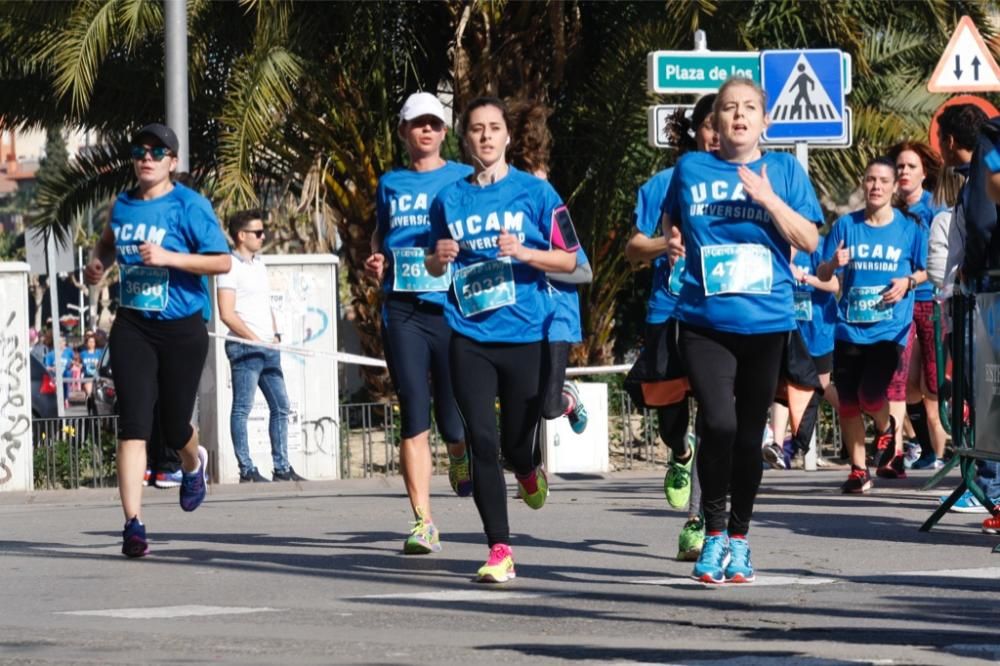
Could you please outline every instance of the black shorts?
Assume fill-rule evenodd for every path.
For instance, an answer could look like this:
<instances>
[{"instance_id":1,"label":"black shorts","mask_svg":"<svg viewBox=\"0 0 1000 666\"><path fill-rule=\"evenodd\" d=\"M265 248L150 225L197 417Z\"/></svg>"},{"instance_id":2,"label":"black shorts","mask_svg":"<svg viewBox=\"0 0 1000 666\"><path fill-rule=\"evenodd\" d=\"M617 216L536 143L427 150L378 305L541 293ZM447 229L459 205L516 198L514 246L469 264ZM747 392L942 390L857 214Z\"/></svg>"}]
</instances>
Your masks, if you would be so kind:
<instances>
[{"instance_id":1,"label":"black shorts","mask_svg":"<svg viewBox=\"0 0 1000 666\"><path fill-rule=\"evenodd\" d=\"M198 388L208 349L208 336L201 312L178 320L151 320L128 308L120 308L110 334L111 366L116 389L119 419L119 439L148 441L152 434L155 410L158 404L163 447L178 450L185 446L193 434L191 423Z\"/></svg>"}]
</instances>

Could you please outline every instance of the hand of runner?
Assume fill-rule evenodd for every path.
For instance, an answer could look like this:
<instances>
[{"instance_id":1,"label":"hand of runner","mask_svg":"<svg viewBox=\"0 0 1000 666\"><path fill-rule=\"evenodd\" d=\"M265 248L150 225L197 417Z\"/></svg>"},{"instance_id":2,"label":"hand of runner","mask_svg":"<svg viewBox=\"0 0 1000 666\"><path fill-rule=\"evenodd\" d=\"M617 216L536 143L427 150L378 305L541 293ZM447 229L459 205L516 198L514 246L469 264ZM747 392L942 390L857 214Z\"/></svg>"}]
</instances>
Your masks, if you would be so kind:
<instances>
[{"instance_id":1,"label":"hand of runner","mask_svg":"<svg viewBox=\"0 0 1000 666\"><path fill-rule=\"evenodd\" d=\"M434 255L437 261L443 265L453 263L459 252L459 247L457 242L451 239L442 239L437 241L435 248Z\"/></svg>"},{"instance_id":2,"label":"hand of runner","mask_svg":"<svg viewBox=\"0 0 1000 666\"><path fill-rule=\"evenodd\" d=\"M743 185L745 191L752 201L759 204L764 205L766 201L774 197L775 195L767 175L767 164L761 166L761 175L757 174L745 165L741 165L738 170L738 174Z\"/></svg>"},{"instance_id":3,"label":"hand of runner","mask_svg":"<svg viewBox=\"0 0 1000 666\"><path fill-rule=\"evenodd\" d=\"M522 259L518 256L521 252L522 246L517 235L511 233L505 229L502 229L498 241L498 257L511 257L520 260Z\"/></svg>"},{"instance_id":4,"label":"hand of runner","mask_svg":"<svg viewBox=\"0 0 1000 666\"><path fill-rule=\"evenodd\" d=\"M375 252L366 259L364 265L365 270L368 275L378 280L382 279L385 263L385 256L380 252Z\"/></svg>"},{"instance_id":5,"label":"hand of runner","mask_svg":"<svg viewBox=\"0 0 1000 666\"><path fill-rule=\"evenodd\" d=\"M794 279L798 282L803 284L807 284L809 274L799 266L793 264L790 266Z\"/></svg>"},{"instance_id":6,"label":"hand of runner","mask_svg":"<svg viewBox=\"0 0 1000 666\"><path fill-rule=\"evenodd\" d=\"M682 236L680 230L677 226L671 226L670 237L668 240L668 259L671 266L674 266L678 260L685 257L685 250Z\"/></svg>"},{"instance_id":7,"label":"hand of runner","mask_svg":"<svg viewBox=\"0 0 1000 666\"><path fill-rule=\"evenodd\" d=\"M846 266L849 262L850 258L850 254L848 249L846 249L844 240L842 240L838 246L833 257L836 267L838 268Z\"/></svg>"},{"instance_id":8,"label":"hand of runner","mask_svg":"<svg viewBox=\"0 0 1000 666\"><path fill-rule=\"evenodd\" d=\"M154 243L144 242L139 247L140 255L144 264L148 266L162 267L167 266L170 258L171 252Z\"/></svg>"},{"instance_id":9,"label":"hand of runner","mask_svg":"<svg viewBox=\"0 0 1000 666\"><path fill-rule=\"evenodd\" d=\"M894 304L902 300L906 295L909 289L909 283L906 277L892 279L888 288L883 293L883 301L888 304Z\"/></svg>"},{"instance_id":10,"label":"hand of runner","mask_svg":"<svg viewBox=\"0 0 1000 666\"><path fill-rule=\"evenodd\" d=\"M98 258L94 257L90 261L84 268L84 281L89 285L97 284L102 278L106 270L106 269L102 262Z\"/></svg>"}]
</instances>

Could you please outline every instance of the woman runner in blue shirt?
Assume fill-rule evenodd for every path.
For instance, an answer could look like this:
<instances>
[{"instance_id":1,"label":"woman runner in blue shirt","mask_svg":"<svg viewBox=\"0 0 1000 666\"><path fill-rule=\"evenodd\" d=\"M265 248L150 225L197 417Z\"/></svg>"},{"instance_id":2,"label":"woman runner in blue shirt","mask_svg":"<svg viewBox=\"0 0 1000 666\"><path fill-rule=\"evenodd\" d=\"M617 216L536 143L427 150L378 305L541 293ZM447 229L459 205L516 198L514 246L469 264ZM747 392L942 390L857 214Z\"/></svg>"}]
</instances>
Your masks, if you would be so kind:
<instances>
[{"instance_id":1,"label":"woman runner in blue shirt","mask_svg":"<svg viewBox=\"0 0 1000 666\"><path fill-rule=\"evenodd\" d=\"M177 165L178 138L169 127L151 123L134 134L130 151L138 184L137 188L119 195L113 205L110 221L95 247L84 275L88 284L96 284L115 260L120 267L121 303L108 341L114 350L111 361L117 392L119 413L117 462L119 490L126 521L122 550L127 557L141 557L148 552L145 528L140 518L146 457L145 445L153 430L154 410L159 406L162 443L180 453L183 474L179 500L182 510L194 511L205 498L207 454L190 422L208 346L208 337L202 313L207 295L201 276L225 273L230 269L229 247L210 204L203 196L171 180Z\"/></svg>"},{"instance_id":2,"label":"woman runner in blue shirt","mask_svg":"<svg viewBox=\"0 0 1000 666\"><path fill-rule=\"evenodd\" d=\"M465 146L476 168L473 176L443 188L431 206L433 252L425 261L430 274L440 276L452 267L452 286L445 304L445 316L453 331L450 359L453 383L471 451L473 493L490 549L488 560L477 572L478 581L502 583L516 576L510 543L505 484L500 452L516 474L519 496L534 510L544 506L548 486L541 467L536 467L534 454L542 400L542 369L545 322L552 309L545 272L570 273L577 267L576 247L566 247L559 233L559 218L570 216L557 193L547 182L508 165L505 158L510 122L502 100L486 97L471 101L463 115L461 125ZM500 433L497 429L496 401L500 401Z\"/></svg>"},{"instance_id":3,"label":"woman runner in blue shirt","mask_svg":"<svg viewBox=\"0 0 1000 666\"><path fill-rule=\"evenodd\" d=\"M887 158L877 158L867 166L863 183L866 208L840 218L833 226L825 241L824 262L817 270L819 279L826 280L833 276L841 292L838 320L835 330L834 377L840 402L839 408L844 442L851 459L852 469L842 488L844 493L861 494L873 486L866 465L862 411L873 417L878 433L876 447L886 452L894 452L896 424L888 405L888 389L910 335L915 288L926 279L927 229L891 205L897 184L895 164Z\"/></svg>"},{"instance_id":4,"label":"woman runner in blue shirt","mask_svg":"<svg viewBox=\"0 0 1000 666\"><path fill-rule=\"evenodd\" d=\"M404 554L423 554L440 551L440 538L430 510L430 486L433 464L429 445L431 393L437 426L449 450L449 479L455 493L464 498L472 492L463 426L453 394L447 353L452 332L443 318L443 306L450 279L448 274L435 279L427 274L423 259L430 242L429 206L441 188L470 174L472 168L442 159L440 152L447 130L443 105L433 94L418 91L406 100L399 115L398 136L404 141L410 162L409 168L394 170L380 178L377 193L377 229L372 241L372 253L365 263L367 273L382 281L384 294L381 331L387 364L400 404L401 432L400 461L414 519L410 535L404 540Z\"/></svg>"},{"instance_id":5,"label":"woman runner in blue shirt","mask_svg":"<svg viewBox=\"0 0 1000 666\"><path fill-rule=\"evenodd\" d=\"M720 88L712 114L721 145L717 153L690 152L679 160L664 203L664 235L670 237L674 225L679 226L687 259L674 315L680 322L680 348L700 411L701 445L696 462L702 487L707 536L692 575L705 583L751 582L754 578L747 535L762 471L760 439L776 388L786 339L795 326L793 303L793 279L789 262L792 247L810 253L817 247L822 213L808 177L791 154L761 151L759 142L766 123L764 93L755 82L742 78L730 78ZM731 510L727 513L727 496L731 496Z\"/></svg>"}]
</instances>

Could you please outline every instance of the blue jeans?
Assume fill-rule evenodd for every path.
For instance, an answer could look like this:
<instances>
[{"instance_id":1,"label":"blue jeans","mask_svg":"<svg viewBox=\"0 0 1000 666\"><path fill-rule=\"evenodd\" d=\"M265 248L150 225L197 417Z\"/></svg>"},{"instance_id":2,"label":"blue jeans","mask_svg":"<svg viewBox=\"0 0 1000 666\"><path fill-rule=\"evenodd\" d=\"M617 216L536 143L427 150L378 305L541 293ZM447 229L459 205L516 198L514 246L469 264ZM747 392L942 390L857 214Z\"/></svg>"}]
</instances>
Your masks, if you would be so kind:
<instances>
[{"instance_id":1,"label":"blue jeans","mask_svg":"<svg viewBox=\"0 0 1000 666\"><path fill-rule=\"evenodd\" d=\"M226 342L225 349L231 365L233 396L230 425L233 444L241 475L245 475L257 469L250 456L247 429L247 422L258 386L263 393L268 405L270 414L268 430L272 453L274 472L288 472L287 447L288 416L290 407L280 363L280 351L233 342Z\"/></svg>"},{"instance_id":2,"label":"blue jeans","mask_svg":"<svg viewBox=\"0 0 1000 666\"><path fill-rule=\"evenodd\" d=\"M1000 463L992 461L977 461L977 465L978 469L976 477L976 482L982 489L985 495L994 500L1000 497Z\"/></svg>"}]
</instances>

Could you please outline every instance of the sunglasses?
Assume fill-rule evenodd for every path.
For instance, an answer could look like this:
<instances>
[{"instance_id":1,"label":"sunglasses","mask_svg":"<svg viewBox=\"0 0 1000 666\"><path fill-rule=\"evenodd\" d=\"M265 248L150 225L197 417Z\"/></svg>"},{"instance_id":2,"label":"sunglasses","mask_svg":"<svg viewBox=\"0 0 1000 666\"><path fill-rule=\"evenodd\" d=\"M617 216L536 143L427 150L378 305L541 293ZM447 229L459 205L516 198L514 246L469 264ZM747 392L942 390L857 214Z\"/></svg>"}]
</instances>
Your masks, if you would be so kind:
<instances>
[{"instance_id":1,"label":"sunglasses","mask_svg":"<svg viewBox=\"0 0 1000 666\"><path fill-rule=\"evenodd\" d=\"M253 230L249 229L240 230L244 233L250 233L255 235L259 239L263 237L265 233L265 229L257 229Z\"/></svg>"},{"instance_id":2,"label":"sunglasses","mask_svg":"<svg viewBox=\"0 0 1000 666\"><path fill-rule=\"evenodd\" d=\"M142 160L148 153L154 161L161 161L170 154L170 150L166 147L160 146L149 148L139 145L134 145L130 147L130 153L133 160Z\"/></svg>"}]
</instances>

